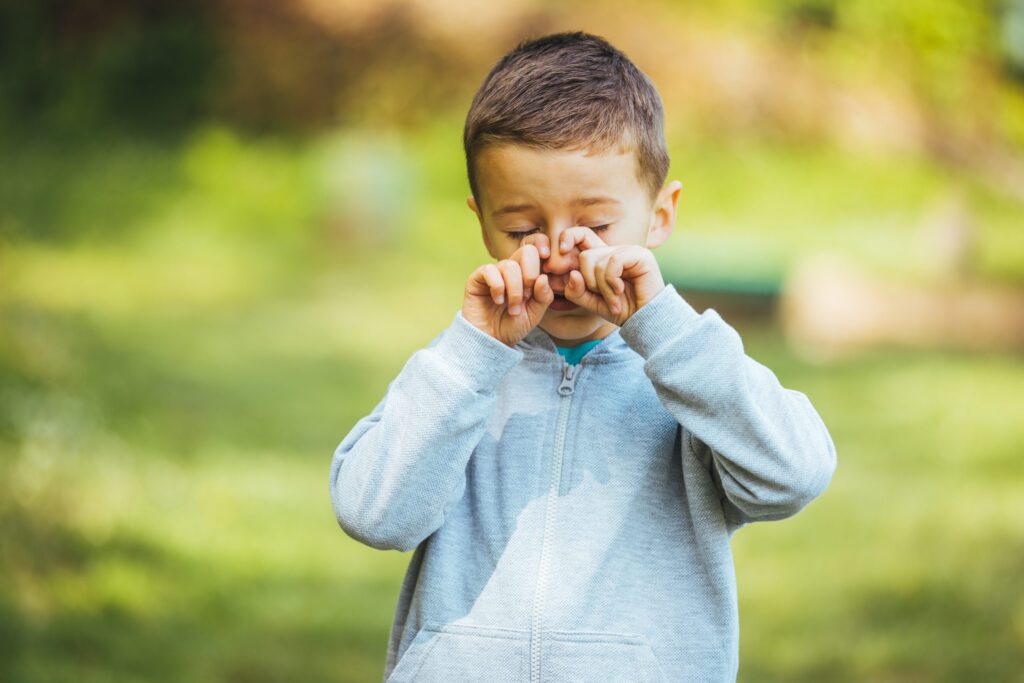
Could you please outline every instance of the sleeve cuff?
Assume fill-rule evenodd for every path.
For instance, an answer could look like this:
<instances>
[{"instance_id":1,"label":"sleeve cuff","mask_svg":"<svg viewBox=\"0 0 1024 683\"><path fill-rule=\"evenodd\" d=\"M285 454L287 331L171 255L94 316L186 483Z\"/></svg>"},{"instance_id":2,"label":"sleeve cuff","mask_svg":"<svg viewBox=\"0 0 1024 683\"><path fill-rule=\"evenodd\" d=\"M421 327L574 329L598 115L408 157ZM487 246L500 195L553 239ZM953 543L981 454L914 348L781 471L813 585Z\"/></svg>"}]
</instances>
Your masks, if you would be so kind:
<instances>
[{"instance_id":1,"label":"sleeve cuff","mask_svg":"<svg viewBox=\"0 0 1024 683\"><path fill-rule=\"evenodd\" d=\"M639 309L620 327L620 335L632 349L645 358L649 358L658 347L679 335L681 329L693 324L701 319L701 315L681 296L672 284L667 284L665 288Z\"/></svg>"},{"instance_id":2,"label":"sleeve cuff","mask_svg":"<svg viewBox=\"0 0 1024 683\"><path fill-rule=\"evenodd\" d=\"M517 365L524 355L521 350L509 346L480 330L465 319L459 309L445 333L432 348L442 361L467 386L477 393L488 393L494 390L510 370Z\"/></svg>"}]
</instances>

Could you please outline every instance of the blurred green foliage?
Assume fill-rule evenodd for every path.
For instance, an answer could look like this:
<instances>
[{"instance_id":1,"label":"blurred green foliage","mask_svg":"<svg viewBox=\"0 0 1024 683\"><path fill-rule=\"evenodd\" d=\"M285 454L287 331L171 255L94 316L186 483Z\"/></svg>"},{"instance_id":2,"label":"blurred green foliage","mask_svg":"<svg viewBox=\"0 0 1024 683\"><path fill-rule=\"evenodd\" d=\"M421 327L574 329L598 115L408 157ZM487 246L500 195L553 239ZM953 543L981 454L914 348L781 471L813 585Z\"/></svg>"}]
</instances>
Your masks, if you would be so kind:
<instances>
[{"instance_id":1,"label":"blurred green foliage","mask_svg":"<svg viewBox=\"0 0 1024 683\"><path fill-rule=\"evenodd\" d=\"M0 643L0 679L31 681L148 680L368 680L379 676L397 589L408 556L365 549L341 534L332 517L325 484L330 453L350 426L370 409L404 361L451 319L465 274L486 257L472 216L459 199L460 159L444 152L458 136L455 121L400 143L364 135L332 136L306 148L246 139L220 127L200 131L175 155L158 156L151 176L139 176L126 161L108 182L133 178L146 200L115 213L117 239L10 240L4 253L0 347ZM734 540L741 601L742 680L810 681L871 679L1010 680L1024 663L1024 592L1016 579L1023 567L1019 454L1024 437L1017 423L1024 373L1016 358L885 352L821 369L792 358L775 330L739 323L749 354L776 370L784 384L808 393L832 430L841 458L834 485L808 512L783 524L747 527ZM678 233L657 255L686 268L744 226L755 250L772 243L780 260L833 239L864 254L913 253L911 239L893 232L944 180L926 167L883 165L773 146L684 146L674 154L673 175L689 178ZM407 153L392 159L412 201L394 234L348 239L356 228L330 213L333 175L349 167L335 155L363 155L375 145ZM1013 248L1012 209L993 202L985 214L1003 253ZM104 207L67 199L62 220L102 220ZM858 182L870 205L840 188ZM107 152L135 159L140 150L128 145Z\"/></svg>"},{"instance_id":2,"label":"blurred green foliage","mask_svg":"<svg viewBox=\"0 0 1024 683\"><path fill-rule=\"evenodd\" d=\"M4 296L0 414L5 416L0 451L0 573L2 577L0 677L6 680L367 680L379 676L397 587L408 556L371 550L345 538L333 521L325 489L329 454L347 428L377 401L388 378L448 320L468 257L455 267L402 254L345 260L341 271L293 272L283 280L263 279L261 255L228 233L204 268L180 274L181 279L235 280L239 289L211 286L204 301L177 298L134 273L189 259L171 239L155 249L8 252L20 288ZM808 366L791 357L774 330L739 325L749 354L773 368L786 385L808 393L832 430L841 458L831 490L803 514L783 524L746 527L734 539L741 603L742 680L799 681L923 678L930 680L1012 680L1023 663L1024 605L1019 453L1024 441L1016 421L1024 374L1016 358L886 352L827 368ZM71 271L82 285L54 295L49 283ZM127 291L110 300L96 295L101 282L120 282ZM52 278L31 277L36 268Z\"/></svg>"},{"instance_id":3,"label":"blurred green foliage","mask_svg":"<svg viewBox=\"0 0 1024 683\"><path fill-rule=\"evenodd\" d=\"M400 2L380 9L369 22L319 20L299 3L174 2L170 0L105 0L101 4L84 0L0 1L0 121L5 127L88 136L101 129L152 136L172 134L210 116L232 126L267 132L310 132L372 119L405 125L423 125L438 115L462 115L487 66L469 46L473 35L463 36L464 45L446 45L417 21L416 14ZM867 79L897 75L911 86L933 120L979 115L970 105L979 93L996 100L997 128L1010 144L1023 145L1024 97L1016 77L1024 66L1020 0L909 0L895 4L865 0L731 0L691 7L656 1L637 9L657 14L701 17L746 28L750 36L773 36L792 49L807 49L836 76L851 72ZM553 7L508 24L509 43L532 33L554 30L562 15ZM563 3L566 14L583 11L583 5Z\"/></svg>"},{"instance_id":4,"label":"blurred green foliage","mask_svg":"<svg viewBox=\"0 0 1024 683\"><path fill-rule=\"evenodd\" d=\"M406 359L452 320L466 275L487 257L469 208L460 139L463 110L489 63L426 35L412 16L395 11L357 35L288 14L287 5L43 2L0 1L0 406L0 681L365 681L380 677L395 598L408 556L364 548L343 535L332 518L326 485L330 454L351 426L371 409ZM772 368L784 384L807 393L832 430L840 465L828 493L795 519L743 528L733 540L740 591L742 681L1017 680L1024 667L1024 527L1021 410L1024 370L1019 357L883 350L835 365L812 367L792 355L775 329L737 320L748 354ZM918 231L930 207L954 190L965 194L980 236L979 275L1019 285L1024 279L1023 201L977 166L936 155L858 150L760 128L733 132L701 127L670 114L671 177L684 181L676 234L655 253L668 275L777 280L803 253L834 248L895 277L924 277L928 267ZM1024 103L1005 34L1013 3L730 0L685 11L734 29L743 41L804 45L832 76L870 78L885 67L910 84L941 131L984 117L999 118L995 147L1012 158L1024 136ZM997 83L994 110L972 108L972 82ZM683 10L656 3L652 22Z\"/></svg>"},{"instance_id":5,"label":"blurred green foliage","mask_svg":"<svg viewBox=\"0 0 1024 683\"><path fill-rule=\"evenodd\" d=\"M71 138L89 137L104 129L122 134L171 135L195 123L205 111L210 86L214 83L219 50L216 37L200 2L92 2L53 0L26 3L15 0L0 0L0 120L6 130L24 129Z\"/></svg>"}]
</instances>

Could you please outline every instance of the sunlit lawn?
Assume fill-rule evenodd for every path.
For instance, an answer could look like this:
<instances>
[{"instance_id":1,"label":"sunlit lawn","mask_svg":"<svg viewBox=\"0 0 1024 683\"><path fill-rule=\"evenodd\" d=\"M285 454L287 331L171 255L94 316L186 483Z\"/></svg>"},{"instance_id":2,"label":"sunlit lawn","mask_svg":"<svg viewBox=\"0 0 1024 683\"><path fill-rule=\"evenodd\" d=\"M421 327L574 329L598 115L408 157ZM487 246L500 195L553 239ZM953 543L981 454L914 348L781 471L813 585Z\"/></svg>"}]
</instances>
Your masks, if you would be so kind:
<instances>
[{"instance_id":1,"label":"sunlit lawn","mask_svg":"<svg viewBox=\"0 0 1024 683\"><path fill-rule=\"evenodd\" d=\"M216 175L163 160L175 193L123 211L146 229L126 230L116 239L84 243L10 241L3 254L0 302L0 681L363 681L380 679L391 617L408 555L367 549L344 536L334 521L326 488L331 452L356 420L370 410L408 357L449 323L460 302L462 281L484 253L460 196L419 200L404 250L351 251L339 244L309 246L274 224L309 219L308 198L280 197L264 213L248 207L261 196L255 188L224 209L209 192ZM1022 357L888 351L833 366L809 366L792 357L773 329L743 326L747 353L775 370L784 384L808 394L830 427L839 452L839 468L828 492L793 520L747 526L734 536L741 614L741 681L839 681L1024 680L1024 450ZM260 175L259 163L228 142L207 141L203 164ZM268 169L300 163L284 153L261 156ZM446 176L424 181L426 189L459 185ZM303 173L268 174L298 187ZM735 218L750 228L757 204Z\"/></svg>"}]
</instances>

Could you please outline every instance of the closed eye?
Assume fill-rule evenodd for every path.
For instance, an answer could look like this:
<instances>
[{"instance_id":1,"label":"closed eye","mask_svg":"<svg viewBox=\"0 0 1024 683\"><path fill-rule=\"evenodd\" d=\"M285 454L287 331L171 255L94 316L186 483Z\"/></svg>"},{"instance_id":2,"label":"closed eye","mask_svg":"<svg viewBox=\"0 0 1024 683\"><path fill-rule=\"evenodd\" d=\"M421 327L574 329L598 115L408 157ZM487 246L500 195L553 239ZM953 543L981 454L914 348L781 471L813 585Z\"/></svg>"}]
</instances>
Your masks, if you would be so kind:
<instances>
[{"instance_id":1,"label":"closed eye","mask_svg":"<svg viewBox=\"0 0 1024 683\"><path fill-rule=\"evenodd\" d=\"M511 239L521 239L539 228L531 228L533 229L522 231L511 231L505 233ZM593 226L586 226L595 232L602 232L606 230L610 227L610 224L603 224L605 225Z\"/></svg>"}]
</instances>

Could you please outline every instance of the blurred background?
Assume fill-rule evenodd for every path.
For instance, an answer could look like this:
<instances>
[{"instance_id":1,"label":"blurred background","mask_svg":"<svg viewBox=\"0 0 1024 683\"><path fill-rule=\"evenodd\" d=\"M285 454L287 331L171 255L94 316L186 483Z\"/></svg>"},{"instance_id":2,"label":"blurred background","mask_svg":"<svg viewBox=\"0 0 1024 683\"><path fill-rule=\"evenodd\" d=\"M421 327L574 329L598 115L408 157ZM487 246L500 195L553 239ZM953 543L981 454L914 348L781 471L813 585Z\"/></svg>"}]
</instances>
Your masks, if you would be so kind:
<instances>
[{"instance_id":1,"label":"blurred background","mask_svg":"<svg viewBox=\"0 0 1024 683\"><path fill-rule=\"evenodd\" d=\"M840 461L831 488L795 519L747 526L733 537L739 589L742 681L1024 681L1024 6L1020 0L730 0L699 2L339 0L0 0L0 681L373 681L382 675L389 625L409 555L360 547L336 527L326 488L331 455L352 424L370 411L409 357L452 321L468 272L487 259L467 197L460 131L473 93L496 60L523 38L577 28L606 36L654 80L665 102L673 178L684 182L675 235L655 252L665 274L697 308L714 307L743 334L747 353L811 399L832 431Z\"/></svg>"}]
</instances>

